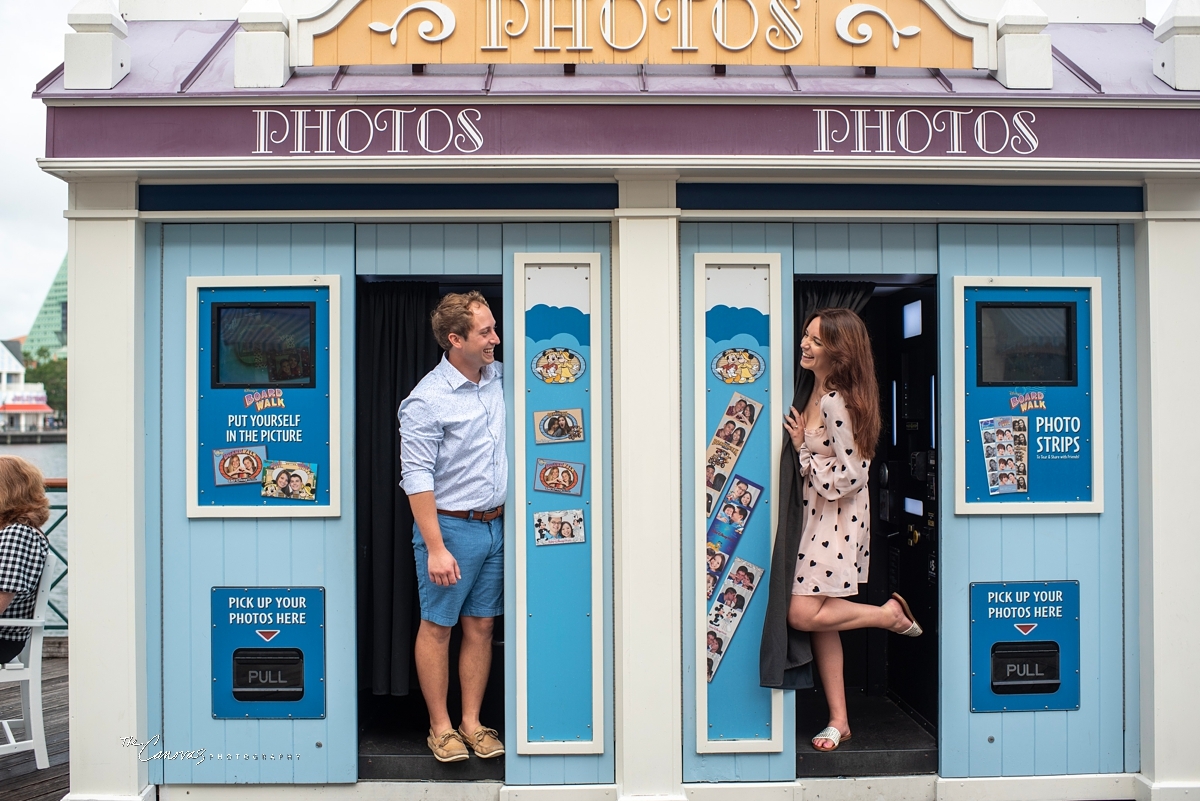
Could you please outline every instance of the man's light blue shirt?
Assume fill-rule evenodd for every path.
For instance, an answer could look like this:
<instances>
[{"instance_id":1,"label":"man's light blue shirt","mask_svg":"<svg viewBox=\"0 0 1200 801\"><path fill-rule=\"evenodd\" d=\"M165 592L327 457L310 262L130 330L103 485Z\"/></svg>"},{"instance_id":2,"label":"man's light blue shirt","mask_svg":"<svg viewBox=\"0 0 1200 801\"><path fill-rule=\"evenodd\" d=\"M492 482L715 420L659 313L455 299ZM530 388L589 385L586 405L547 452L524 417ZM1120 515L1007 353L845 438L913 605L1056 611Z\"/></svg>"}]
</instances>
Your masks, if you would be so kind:
<instances>
[{"instance_id":1,"label":"man's light blue shirt","mask_svg":"<svg viewBox=\"0 0 1200 801\"><path fill-rule=\"evenodd\" d=\"M427 374L401 404L398 413L401 429L401 487L410 495L433 490L438 509L457 511L484 511L503 504L507 493L508 462L506 448L506 424L503 384L503 366L499 361L483 367L480 383L476 384L463 375L443 356L439 365Z\"/></svg>"}]
</instances>

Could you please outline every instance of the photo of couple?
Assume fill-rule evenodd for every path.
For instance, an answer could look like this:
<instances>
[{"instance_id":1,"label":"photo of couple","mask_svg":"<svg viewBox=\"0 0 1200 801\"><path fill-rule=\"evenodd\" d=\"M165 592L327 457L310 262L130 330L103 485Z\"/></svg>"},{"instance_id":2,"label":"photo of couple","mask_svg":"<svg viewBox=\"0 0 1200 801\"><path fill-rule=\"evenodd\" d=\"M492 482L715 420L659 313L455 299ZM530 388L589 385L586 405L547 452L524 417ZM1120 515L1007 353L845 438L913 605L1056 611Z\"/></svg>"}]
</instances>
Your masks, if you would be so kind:
<instances>
[{"instance_id":1,"label":"photo of couple","mask_svg":"<svg viewBox=\"0 0 1200 801\"><path fill-rule=\"evenodd\" d=\"M264 471L261 496L267 498L307 501L315 501L317 485L317 466L313 463L282 461L267 462Z\"/></svg>"},{"instance_id":2,"label":"photo of couple","mask_svg":"<svg viewBox=\"0 0 1200 801\"><path fill-rule=\"evenodd\" d=\"M539 546L586 542L583 509L568 510L539 512L534 514L535 544Z\"/></svg>"}]
</instances>

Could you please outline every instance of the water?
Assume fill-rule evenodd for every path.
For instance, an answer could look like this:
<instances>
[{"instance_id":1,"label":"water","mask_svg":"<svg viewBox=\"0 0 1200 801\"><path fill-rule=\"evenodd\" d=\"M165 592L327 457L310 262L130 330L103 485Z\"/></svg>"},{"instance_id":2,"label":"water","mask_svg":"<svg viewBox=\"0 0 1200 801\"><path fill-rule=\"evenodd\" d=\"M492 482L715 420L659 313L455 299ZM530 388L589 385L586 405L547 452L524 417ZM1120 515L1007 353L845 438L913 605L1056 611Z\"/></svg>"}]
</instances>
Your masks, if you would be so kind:
<instances>
[{"instance_id":1,"label":"water","mask_svg":"<svg viewBox=\"0 0 1200 801\"><path fill-rule=\"evenodd\" d=\"M44 444L0 445L0 454L19 456L39 467L47 478L65 478L67 474L67 445L63 443ZM66 571L66 565L55 553L67 558L67 529L69 518L55 526L55 522L65 514L65 510L52 508L50 518L45 527L49 532L48 536L52 549L48 557L47 568L57 576ZM47 619L48 623L47 632L48 636L61 636L66 634L66 621L56 610L67 613L67 579L63 578L51 592ZM49 496L52 507L67 506L67 492L50 492Z\"/></svg>"},{"instance_id":2,"label":"water","mask_svg":"<svg viewBox=\"0 0 1200 801\"><path fill-rule=\"evenodd\" d=\"M34 444L0 445L0 455L14 455L23 458L37 466L47 478L67 478L67 446L64 442L53 444Z\"/></svg>"}]
</instances>

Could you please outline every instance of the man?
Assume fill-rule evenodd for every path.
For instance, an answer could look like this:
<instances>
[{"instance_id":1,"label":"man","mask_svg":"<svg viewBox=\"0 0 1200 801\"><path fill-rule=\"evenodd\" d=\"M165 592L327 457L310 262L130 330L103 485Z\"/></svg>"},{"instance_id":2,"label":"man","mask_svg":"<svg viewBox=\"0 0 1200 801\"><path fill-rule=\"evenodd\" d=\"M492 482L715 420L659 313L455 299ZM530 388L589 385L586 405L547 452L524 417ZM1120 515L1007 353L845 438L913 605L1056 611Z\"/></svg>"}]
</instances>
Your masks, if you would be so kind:
<instances>
[{"instance_id":1,"label":"man","mask_svg":"<svg viewBox=\"0 0 1200 801\"><path fill-rule=\"evenodd\" d=\"M469 750L483 758L499 757L505 751L496 731L481 724L479 714L491 665L493 618L503 612L503 503L506 496L508 471L502 365L495 357L499 340L488 304L479 292L445 295L432 316L433 335L446 353L437 367L426 375L400 407L402 487L409 497L415 520L413 539L422 620L414 646L418 676L430 717L429 748L440 762L468 760ZM458 668L462 690L462 721L456 730L447 712L450 629L461 620L463 636Z\"/></svg>"}]
</instances>

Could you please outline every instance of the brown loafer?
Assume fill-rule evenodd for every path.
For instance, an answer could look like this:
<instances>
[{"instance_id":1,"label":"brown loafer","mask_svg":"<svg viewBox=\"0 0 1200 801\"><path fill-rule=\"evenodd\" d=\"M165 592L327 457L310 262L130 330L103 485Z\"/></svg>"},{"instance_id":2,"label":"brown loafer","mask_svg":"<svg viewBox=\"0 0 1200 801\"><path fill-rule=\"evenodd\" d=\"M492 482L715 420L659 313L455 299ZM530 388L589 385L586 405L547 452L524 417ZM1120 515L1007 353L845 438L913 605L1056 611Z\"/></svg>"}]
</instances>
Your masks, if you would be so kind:
<instances>
[{"instance_id":1,"label":"brown loafer","mask_svg":"<svg viewBox=\"0 0 1200 801\"><path fill-rule=\"evenodd\" d=\"M465 744L480 758L494 758L504 754L504 748L496 730L481 725L473 734L469 735L459 728L458 733Z\"/></svg>"},{"instance_id":2,"label":"brown loafer","mask_svg":"<svg viewBox=\"0 0 1200 801\"><path fill-rule=\"evenodd\" d=\"M444 763L463 761L469 759L469 752L467 747L458 731L451 730L441 735L435 735L431 728L427 740L427 744L437 760Z\"/></svg>"}]
</instances>

